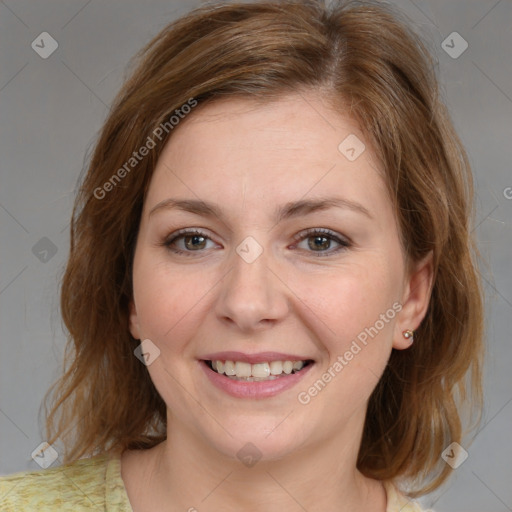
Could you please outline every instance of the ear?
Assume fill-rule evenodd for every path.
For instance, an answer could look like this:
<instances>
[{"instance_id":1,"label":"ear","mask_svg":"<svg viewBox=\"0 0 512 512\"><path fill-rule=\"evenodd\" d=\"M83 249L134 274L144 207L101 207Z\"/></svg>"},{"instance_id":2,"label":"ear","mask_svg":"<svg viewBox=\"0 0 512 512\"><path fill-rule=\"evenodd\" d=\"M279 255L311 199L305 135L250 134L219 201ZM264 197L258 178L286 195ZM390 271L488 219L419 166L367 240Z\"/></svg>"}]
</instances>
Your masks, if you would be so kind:
<instances>
[{"instance_id":1,"label":"ear","mask_svg":"<svg viewBox=\"0 0 512 512\"><path fill-rule=\"evenodd\" d=\"M134 301L132 299L129 306L130 311L129 320L129 328L131 335L136 339L141 339L138 318Z\"/></svg>"},{"instance_id":2,"label":"ear","mask_svg":"<svg viewBox=\"0 0 512 512\"><path fill-rule=\"evenodd\" d=\"M408 330L416 330L425 316L429 305L433 283L433 253L431 250L426 257L414 264L406 280L401 303L402 309L399 314L395 326L393 348L401 350L411 347L412 342L412 338L407 339L403 335L403 331Z\"/></svg>"}]
</instances>

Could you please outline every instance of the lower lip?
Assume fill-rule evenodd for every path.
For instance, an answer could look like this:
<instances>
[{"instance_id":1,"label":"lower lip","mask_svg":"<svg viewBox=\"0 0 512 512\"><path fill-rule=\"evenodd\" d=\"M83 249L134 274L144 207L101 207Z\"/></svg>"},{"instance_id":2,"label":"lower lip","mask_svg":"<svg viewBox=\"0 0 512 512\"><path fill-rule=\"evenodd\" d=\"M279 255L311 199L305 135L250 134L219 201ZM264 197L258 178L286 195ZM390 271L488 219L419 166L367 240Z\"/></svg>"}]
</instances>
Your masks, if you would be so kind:
<instances>
[{"instance_id":1,"label":"lower lip","mask_svg":"<svg viewBox=\"0 0 512 512\"><path fill-rule=\"evenodd\" d=\"M204 360L198 362L208 378L217 388L234 397L241 398L251 398L256 399L272 397L296 385L309 371L315 363L311 363L298 372L283 376L273 380L264 381L248 382L234 380L211 369Z\"/></svg>"}]
</instances>

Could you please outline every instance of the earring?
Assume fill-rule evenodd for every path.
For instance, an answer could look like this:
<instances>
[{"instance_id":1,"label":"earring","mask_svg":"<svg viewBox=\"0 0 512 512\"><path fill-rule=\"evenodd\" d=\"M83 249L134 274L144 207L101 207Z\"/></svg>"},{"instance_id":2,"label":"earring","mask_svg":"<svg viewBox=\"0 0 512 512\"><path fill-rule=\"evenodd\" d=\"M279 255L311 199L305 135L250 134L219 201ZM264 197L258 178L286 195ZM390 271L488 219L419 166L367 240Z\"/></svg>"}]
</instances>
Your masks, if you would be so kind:
<instances>
[{"instance_id":1,"label":"earring","mask_svg":"<svg viewBox=\"0 0 512 512\"><path fill-rule=\"evenodd\" d=\"M403 331L402 334L406 339L410 339L411 344L414 340L414 331L409 329Z\"/></svg>"}]
</instances>

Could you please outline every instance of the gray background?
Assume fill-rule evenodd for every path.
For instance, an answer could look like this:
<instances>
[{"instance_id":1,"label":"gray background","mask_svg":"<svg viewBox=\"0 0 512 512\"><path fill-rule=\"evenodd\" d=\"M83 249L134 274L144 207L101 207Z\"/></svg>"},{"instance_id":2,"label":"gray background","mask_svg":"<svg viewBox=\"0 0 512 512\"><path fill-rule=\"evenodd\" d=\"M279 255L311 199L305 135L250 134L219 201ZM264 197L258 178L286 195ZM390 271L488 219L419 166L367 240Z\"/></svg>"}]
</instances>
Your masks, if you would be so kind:
<instances>
[{"instance_id":1,"label":"gray background","mask_svg":"<svg viewBox=\"0 0 512 512\"><path fill-rule=\"evenodd\" d=\"M45 391L60 372L65 338L61 329L58 300L58 284L68 252L68 223L76 184L86 154L108 112L108 106L122 82L129 57L169 22L200 3L191 1L58 1L0 0L0 99L1 159L0 220L1 226L0 267L0 474L39 468L30 455L43 440L38 410ZM438 57L441 86L455 123L469 154L477 184L477 219L475 228L486 264L480 269L486 288L488 354L485 379L486 404L482 428L468 449L469 458L455 471L447 486L421 501L439 512L512 511L512 409L511 362L512 275L510 271L512 198L511 152L512 134L512 0L398 0L394 2L413 19L417 30L427 38ZM43 32L49 32L60 46L48 59L42 59L31 47L32 42ZM442 49L442 42L455 30L468 42L469 48L455 60Z\"/></svg>"}]
</instances>

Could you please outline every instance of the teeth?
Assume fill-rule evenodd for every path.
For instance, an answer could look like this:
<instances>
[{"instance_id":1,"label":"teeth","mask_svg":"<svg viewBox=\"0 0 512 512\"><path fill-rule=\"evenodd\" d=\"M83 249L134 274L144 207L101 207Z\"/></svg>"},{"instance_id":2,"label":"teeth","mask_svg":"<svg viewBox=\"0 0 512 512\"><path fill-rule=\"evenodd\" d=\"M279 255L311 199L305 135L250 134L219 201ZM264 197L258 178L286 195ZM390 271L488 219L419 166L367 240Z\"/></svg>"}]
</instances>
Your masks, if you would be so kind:
<instances>
[{"instance_id":1,"label":"teeth","mask_svg":"<svg viewBox=\"0 0 512 512\"><path fill-rule=\"evenodd\" d=\"M283 363L280 361L272 361L270 364L270 373L273 375L279 375L282 373L283 369Z\"/></svg>"},{"instance_id":2,"label":"teeth","mask_svg":"<svg viewBox=\"0 0 512 512\"><path fill-rule=\"evenodd\" d=\"M235 364L235 373L237 377L251 377L251 364L243 362L238 362L238 360Z\"/></svg>"},{"instance_id":3,"label":"teeth","mask_svg":"<svg viewBox=\"0 0 512 512\"><path fill-rule=\"evenodd\" d=\"M226 361L224 364L224 373L229 376L235 376L235 364L231 361Z\"/></svg>"},{"instance_id":4,"label":"teeth","mask_svg":"<svg viewBox=\"0 0 512 512\"><path fill-rule=\"evenodd\" d=\"M293 364L293 369L295 370L299 370L303 368L304 364L304 362L302 361L295 361Z\"/></svg>"},{"instance_id":5,"label":"teeth","mask_svg":"<svg viewBox=\"0 0 512 512\"><path fill-rule=\"evenodd\" d=\"M285 374L289 374L292 372L293 368L293 362L291 361L285 361L283 364L283 371Z\"/></svg>"},{"instance_id":6,"label":"teeth","mask_svg":"<svg viewBox=\"0 0 512 512\"><path fill-rule=\"evenodd\" d=\"M268 363L259 363L257 364L249 365L251 368L251 376L261 378L265 378L269 376L270 374L270 367Z\"/></svg>"},{"instance_id":7,"label":"teeth","mask_svg":"<svg viewBox=\"0 0 512 512\"><path fill-rule=\"evenodd\" d=\"M211 362L213 370L220 374L224 374L238 380L256 381L263 380L273 380L278 376L284 374L289 375L294 371L296 372L302 369L305 363L304 361L276 361L251 364L246 362L236 361L223 361L217 360Z\"/></svg>"}]
</instances>

